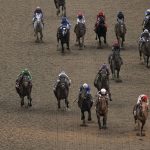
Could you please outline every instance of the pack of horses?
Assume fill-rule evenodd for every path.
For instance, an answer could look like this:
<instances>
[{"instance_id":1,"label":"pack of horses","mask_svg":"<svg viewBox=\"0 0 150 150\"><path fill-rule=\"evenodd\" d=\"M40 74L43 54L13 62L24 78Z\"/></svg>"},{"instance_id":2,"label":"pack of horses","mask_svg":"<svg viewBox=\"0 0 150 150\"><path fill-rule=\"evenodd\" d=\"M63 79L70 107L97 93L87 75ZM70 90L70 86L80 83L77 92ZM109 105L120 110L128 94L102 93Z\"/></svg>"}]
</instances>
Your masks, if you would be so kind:
<instances>
[{"instance_id":1,"label":"pack of horses","mask_svg":"<svg viewBox=\"0 0 150 150\"><path fill-rule=\"evenodd\" d=\"M99 93L96 94L95 107L98 125L100 130L102 128L106 129L107 127L108 102L108 99L112 100L109 83L109 79L106 70L102 70L98 76L97 75L94 81L94 85L99 92L103 87L107 90L109 98L104 97L99 95ZM86 126L85 112L88 112L88 121L92 121L91 110L94 103L93 97L89 93L88 95L84 88L78 93L78 106L81 111L81 120L83 121L82 126ZM54 94L57 100L58 109L62 108L60 103L63 99L67 108L70 108L68 99L69 93L69 86L66 81L65 78L61 78L54 92ZM31 96L32 88L32 84L28 77L24 76L21 81L20 86L15 88L21 100L21 107L24 106L24 97L28 96L27 97L28 101L28 106L31 107L32 105L32 100ZM119 73L121 68L122 62L120 52L115 51L109 56L108 63L109 63L112 75L112 79L119 79L120 77ZM144 135L143 132L143 128L146 122L148 114L145 103L143 103L137 110L135 105L133 111L135 122L135 124L138 120L138 125L140 128L140 136ZM57 29L57 43L61 42L61 47L62 51L60 52L64 53L64 44L66 44L69 51L71 46L69 45L70 37L70 30L65 26L63 26ZM79 47L79 49L83 49L85 47L84 40L86 32L86 24L79 22L81 23L76 24L74 28L74 32L76 35L76 41ZM124 46L125 36L127 30L125 23L120 21L116 23L114 29L116 36L121 48L125 47ZM40 15L36 15L34 23L34 30L36 38L36 42L43 42L43 35L42 31L44 26L42 19ZM149 58L150 54L150 39L144 39L143 44L139 43L139 48L140 60L143 54L144 61L148 67ZM104 44L107 44L106 36L107 32L106 25L99 23L96 31L96 35L99 41L99 46L102 47L102 43L101 38L105 39L104 40ZM54 0L55 5L57 10L56 14L58 15L66 16L66 9L65 0ZM103 117L103 127L101 124L101 117ZM136 115L134 114L136 110ZM141 127L139 126L141 122Z\"/></svg>"}]
</instances>

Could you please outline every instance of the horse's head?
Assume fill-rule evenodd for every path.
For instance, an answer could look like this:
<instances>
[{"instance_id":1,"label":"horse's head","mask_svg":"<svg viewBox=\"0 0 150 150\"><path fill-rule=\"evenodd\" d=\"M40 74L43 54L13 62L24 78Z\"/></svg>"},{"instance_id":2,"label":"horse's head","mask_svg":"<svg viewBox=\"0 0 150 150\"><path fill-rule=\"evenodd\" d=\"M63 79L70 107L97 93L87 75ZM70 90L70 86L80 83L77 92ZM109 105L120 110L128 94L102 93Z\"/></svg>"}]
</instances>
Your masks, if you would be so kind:
<instances>
[{"instance_id":1,"label":"horse's head","mask_svg":"<svg viewBox=\"0 0 150 150\"><path fill-rule=\"evenodd\" d=\"M42 15L38 13L37 12L35 17L38 24L42 22L41 21Z\"/></svg>"},{"instance_id":2,"label":"horse's head","mask_svg":"<svg viewBox=\"0 0 150 150\"><path fill-rule=\"evenodd\" d=\"M150 49L150 38L149 37L147 38L146 36L144 39L143 37L143 42L144 44L147 49Z\"/></svg>"},{"instance_id":3,"label":"horse's head","mask_svg":"<svg viewBox=\"0 0 150 150\"><path fill-rule=\"evenodd\" d=\"M24 87L28 87L29 86L30 80L28 76L23 76L22 81L22 83Z\"/></svg>"},{"instance_id":4,"label":"horse's head","mask_svg":"<svg viewBox=\"0 0 150 150\"><path fill-rule=\"evenodd\" d=\"M60 80L58 85L61 89L65 89L67 86L67 82L65 77L61 76L59 80Z\"/></svg>"},{"instance_id":5,"label":"horse's head","mask_svg":"<svg viewBox=\"0 0 150 150\"><path fill-rule=\"evenodd\" d=\"M68 30L66 26L62 26L61 28L61 32L63 37L67 35L68 31Z\"/></svg>"},{"instance_id":6,"label":"horse's head","mask_svg":"<svg viewBox=\"0 0 150 150\"><path fill-rule=\"evenodd\" d=\"M107 109L108 108L107 99L105 96L98 95L98 97L97 104L100 110L100 111L105 112Z\"/></svg>"},{"instance_id":7,"label":"horse's head","mask_svg":"<svg viewBox=\"0 0 150 150\"><path fill-rule=\"evenodd\" d=\"M82 100L86 99L86 94L87 96L86 92L87 93L86 89L82 87L81 94L80 92L81 96L80 94Z\"/></svg>"}]
</instances>

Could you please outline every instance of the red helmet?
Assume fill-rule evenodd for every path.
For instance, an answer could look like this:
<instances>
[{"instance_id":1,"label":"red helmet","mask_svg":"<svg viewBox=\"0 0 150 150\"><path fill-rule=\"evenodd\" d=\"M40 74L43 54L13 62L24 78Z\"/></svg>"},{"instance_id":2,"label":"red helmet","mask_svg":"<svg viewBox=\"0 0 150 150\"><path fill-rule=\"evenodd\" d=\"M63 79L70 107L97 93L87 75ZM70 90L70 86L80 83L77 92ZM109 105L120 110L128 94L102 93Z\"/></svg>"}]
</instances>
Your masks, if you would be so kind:
<instances>
[{"instance_id":1,"label":"red helmet","mask_svg":"<svg viewBox=\"0 0 150 150\"><path fill-rule=\"evenodd\" d=\"M120 47L118 41L116 41L113 43L113 47Z\"/></svg>"},{"instance_id":2,"label":"red helmet","mask_svg":"<svg viewBox=\"0 0 150 150\"><path fill-rule=\"evenodd\" d=\"M99 13L99 16L104 16L104 14L101 10Z\"/></svg>"},{"instance_id":3,"label":"red helmet","mask_svg":"<svg viewBox=\"0 0 150 150\"><path fill-rule=\"evenodd\" d=\"M80 12L79 11L78 16L83 16L82 12Z\"/></svg>"},{"instance_id":4,"label":"red helmet","mask_svg":"<svg viewBox=\"0 0 150 150\"><path fill-rule=\"evenodd\" d=\"M141 99L143 102L147 102L148 98L145 94Z\"/></svg>"}]
</instances>

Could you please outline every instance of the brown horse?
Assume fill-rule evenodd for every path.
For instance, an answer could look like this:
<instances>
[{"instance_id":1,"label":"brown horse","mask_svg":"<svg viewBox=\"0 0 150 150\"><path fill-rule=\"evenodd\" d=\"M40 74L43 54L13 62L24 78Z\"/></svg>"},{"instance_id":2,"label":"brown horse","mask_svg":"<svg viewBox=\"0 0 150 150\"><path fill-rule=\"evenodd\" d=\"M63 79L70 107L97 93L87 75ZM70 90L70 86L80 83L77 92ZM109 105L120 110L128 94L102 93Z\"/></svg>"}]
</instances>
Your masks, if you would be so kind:
<instances>
[{"instance_id":1,"label":"brown horse","mask_svg":"<svg viewBox=\"0 0 150 150\"><path fill-rule=\"evenodd\" d=\"M127 30L126 27L125 23L122 21L118 22L115 24L115 31L116 37L118 41L118 43L119 43L121 48L125 47L124 46L125 36ZM122 38L122 42L121 40Z\"/></svg>"},{"instance_id":2,"label":"brown horse","mask_svg":"<svg viewBox=\"0 0 150 150\"><path fill-rule=\"evenodd\" d=\"M96 105L96 113L98 121L99 129L103 128L106 129L107 127L107 121L108 107L108 98L105 96L104 96L97 94L98 98L97 96ZM101 126L101 123L100 118L103 117L103 126Z\"/></svg>"},{"instance_id":3,"label":"brown horse","mask_svg":"<svg viewBox=\"0 0 150 150\"><path fill-rule=\"evenodd\" d=\"M75 25L74 31L76 35L76 40L78 43L80 49L81 47L81 50L84 46L84 38L86 31L86 27L84 23L79 22L79 23ZM80 42L80 40L81 40L81 41Z\"/></svg>"},{"instance_id":4,"label":"brown horse","mask_svg":"<svg viewBox=\"0 0 150 150\"><path fill-rule=\"evenodd\" d=\"M60 13L60 6L62 10L62 16L66 16L66 5L65 0L54 0L54 1L57 11L56 15L57 13L57 17Z\"/></svg>"},{"instance_id":5,"label":"brown horse","mask_svg":"<svg viewBox=\"0 0 150 150\"><path fill-rule=\"evenodd\" d=\"M144 136L145 134L143 132L143 128L146 122L148 115L148 108L147 103L143 102L141 103L143 104L139 105L136 104L133 109L133 113L135 122L135 125L138 121L138 127L140 131L140 135L139 133L136 135Z\"/></svg>"}]
</instances>

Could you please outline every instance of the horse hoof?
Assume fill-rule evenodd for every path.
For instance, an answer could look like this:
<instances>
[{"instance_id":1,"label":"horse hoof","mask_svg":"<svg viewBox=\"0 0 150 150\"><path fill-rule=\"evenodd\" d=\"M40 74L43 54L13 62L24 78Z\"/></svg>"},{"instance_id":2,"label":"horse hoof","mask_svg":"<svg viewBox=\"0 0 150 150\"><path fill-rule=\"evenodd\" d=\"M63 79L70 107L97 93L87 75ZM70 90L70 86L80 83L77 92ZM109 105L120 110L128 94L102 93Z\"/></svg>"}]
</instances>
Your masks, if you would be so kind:
<instances>
[{"instance_id":1,"label":"horse hoof","mask_svg":"<svg viewBox=\"0 0 150 150\"><path fill-rule=\"evenodd\" d=\"M27 105L30 107L32 107L32 104L30 103Z\"/></svg>"},{"instance_id":2,"label":"horse hoof","mask_svg":"<svg viewBox=\"0 0 150 150\"><path fill-rule=\"evenodd\" d=\"M142 133L141 136L145 136L145 133Z\"/></svg>"},{"instance_id":3,"label":"horse hoof","mask_svg":"<svg viewBox=\"0 0 150 150\"><path fill-rule=\"evenodd\" d=\"M140 136L140 134L138 133L135 135Z\"/></svg>"},{"instance_id":4,"label":"horse hoof","mask_svg":"<svg viewBox=\"0 0 150 150\"><path fill-rule=\"evenodd\" d=\"M89 125L85 124L82 124L79 126L83 127L87 127Z\"/></svg>"},{"instance_id":5,"label":"horse hoof","mask_svg":"<svg viewBox=\"0 0 150 150\"><path fill-rule=\"evenodd\" d=\"M107 126L103 126L102 129L107 129Z\"/></svg>"},{"instance_id":6,"label":"horse hoof","mask_svg":"<svg viewBox=\"0 0 150 150\"><path fill-rule=\"evenodd\" d=\"M88 118L88 121L92 121L92 119L90 118Z\"/></svg>"}]
</instances>

